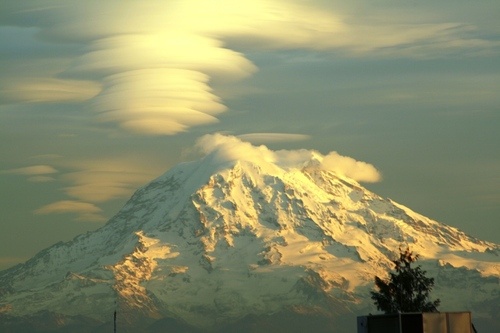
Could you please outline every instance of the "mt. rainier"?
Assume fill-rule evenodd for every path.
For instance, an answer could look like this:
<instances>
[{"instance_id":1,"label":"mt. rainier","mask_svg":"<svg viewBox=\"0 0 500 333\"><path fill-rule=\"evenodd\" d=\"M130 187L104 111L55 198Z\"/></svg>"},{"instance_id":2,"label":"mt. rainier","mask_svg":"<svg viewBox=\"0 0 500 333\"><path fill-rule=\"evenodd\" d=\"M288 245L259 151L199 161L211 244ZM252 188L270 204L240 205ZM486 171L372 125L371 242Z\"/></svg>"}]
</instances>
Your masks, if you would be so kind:
<instances>
[{"instance_id":1,"label":"mt. rainier","mask_svg":"<svg viewBox=\"0 0 500 333\"><path fill-rule=\"evenodd\" d=\"M376 311L369 297L375 275L382 276L390 269L399 247L407 245L421 256L420 264L436 282L432 297L442 299L441 311L470 310L477 327L500 327L499 245L475 239L458 230L427 218L389 199L382 198L362 187L354 178L362 181L377 178L377 172L371 165L335 154L326 156L310 151L272 151L264 147L254 147L235 138L216 135L203 138L207 154L201 160L178 165L137 191L120 211L105 226L64 243L59 243L42 251L25 263L0 272L0 330L34 331L52 327L61 331L109 331L116 308L119 332L165 332L170 328L176 332L260 332L355 332L355 316Z\"/></svg>"}]
</instances>

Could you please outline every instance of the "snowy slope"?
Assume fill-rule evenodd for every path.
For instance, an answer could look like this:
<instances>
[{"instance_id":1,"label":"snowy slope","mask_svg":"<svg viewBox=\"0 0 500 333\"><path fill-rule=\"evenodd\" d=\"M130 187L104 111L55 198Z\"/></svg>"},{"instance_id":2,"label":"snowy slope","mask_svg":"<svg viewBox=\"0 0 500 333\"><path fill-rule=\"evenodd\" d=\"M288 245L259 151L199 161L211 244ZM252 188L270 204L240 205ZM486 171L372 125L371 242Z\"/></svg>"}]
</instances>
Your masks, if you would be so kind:
<instances>
[{"instance_id":1,"label":"snowy slope","mask_svg":"<svg viewBox=\"0 0 500 333\"><path fill-rule=\"evenodd\" d=\"M250 315L258 316L289 312L320 315L332 318L374 311L369 295L375 275L384 276L400 246L408 245L421 256L421 264L436 281L434 296L442 299L441 310L472 310L475 317L494 318L498 312L500 267L499 260L499 245L474 239L460 231L427 218L389 199L381 198L346 176L319 167L322 156L313 154L307 163L293 167L249 159L222 159L214 152L199 161L181 164L137 191L118 214L99 230L78 236L71 242L57 244L43 251L27 262L0 273L0 313L12 317L22 317L45 310L69 316L81 315L99 322L109 322L115 306L128 325L152 323L163 318L172 318L204 330L218 329Z\"/></svg>"}]
</instances>

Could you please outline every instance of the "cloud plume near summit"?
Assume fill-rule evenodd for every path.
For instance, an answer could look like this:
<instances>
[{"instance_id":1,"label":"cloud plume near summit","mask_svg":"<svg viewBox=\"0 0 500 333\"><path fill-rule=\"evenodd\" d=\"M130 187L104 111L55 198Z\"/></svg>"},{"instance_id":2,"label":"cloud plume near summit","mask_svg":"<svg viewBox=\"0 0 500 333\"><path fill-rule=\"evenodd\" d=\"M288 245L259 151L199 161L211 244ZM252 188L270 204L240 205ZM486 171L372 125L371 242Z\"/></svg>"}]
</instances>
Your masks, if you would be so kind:
<instances>
[{"instance_id":1,"label":"cloud plume near summit","mask_svg":"<svg viewBox=\"0 0 500 333\"><path fill-rule=\"evenodd\" d=\"M204 136L199 139L196 146L202 154L206 156L210 155L212 163L223 165L229 163L241 160L250 161L258 166L273 165L286 169L310 167L333 172L340 175L345 176L359 182L366 182L371 183L381 181L381 173L372 165L362 161L358 161L350 157L341 155L334 151L324 155L317 151L304 149L292 150L280 150L274 151L263 145L255 146L236 137L219 134L210 134Z\"/></svg>"},{"instance_id":2,"label":"cloud plume near summit","mask_svg":"<svg viewBox=\"0 0 500 333\"><path fill-rule=\"evenodd\" d=\"M314 4L298 0L286 1L244 0L235 2L226 0L205 1L195 0L171 1L71 1L40 0L35 2L15 1L3 2L0 17L0 40L18 38L17 46L0 55L0 63L8 63L9 70L0 79L0 96L4 103L44 103L65 102L84 103L101 121L117 124L124 129L143 134L171 135L186 131L191 127L218 122L218 116L228 109L210 85L213 81L228 82L245 78L256 72L258 68L242 52L257 50L304 49L322 52L340 51L344 54L363 56L371 54L411 57L435 57L442 53L479 47L485 50L493 48L492 42L470 35L473 28L455 22L418 24L395 15L393 21L381 23L353 14L353 9L333 2L329 5L319 2ZM25 56L29 54L30 66L26 66Z\"/></svg>"}]
</instances>

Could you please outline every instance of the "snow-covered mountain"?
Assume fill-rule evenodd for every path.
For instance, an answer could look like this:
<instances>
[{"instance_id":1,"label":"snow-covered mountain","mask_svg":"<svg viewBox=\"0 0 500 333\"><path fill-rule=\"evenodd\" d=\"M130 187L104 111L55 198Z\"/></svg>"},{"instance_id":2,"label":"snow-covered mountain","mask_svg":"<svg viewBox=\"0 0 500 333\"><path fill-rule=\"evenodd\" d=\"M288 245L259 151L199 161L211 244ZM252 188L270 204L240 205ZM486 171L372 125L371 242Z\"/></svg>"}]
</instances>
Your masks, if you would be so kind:
<instances>
[{"instance_id":1,"label":"snow-covered mountain","mask_svg":"<svg viewBox=\"0 0 500 333\"><path fill-rule=\"evenodd\" d=\"M434 298L441 298L443 311L468 310L473 312L473 320L492 327L499 325L500 301L500 245L471 238L455 228L441 224L417 213L402 205L374 194L340 172L322 167L325 157L315 152L307 153L308 158L285 164L274 158L259 158L260 154L283 154L246 145L253 153L247 158L221 150L228 147L215 146L202 160L178 165L137 191L120 211L103 228L79 236L67 243L59 243L42 251L25 263L0 272L0 328L20 332L42 327L71 331L110 331L116 308L119 331L232 332L301 332L306 329L316 332L355 332L355 316L376 311L369 296L375 275L382 276L391 268L399 247L409 245L412 250L421 255L420 263L435 280Z\"/></svg>"}]
</instances>

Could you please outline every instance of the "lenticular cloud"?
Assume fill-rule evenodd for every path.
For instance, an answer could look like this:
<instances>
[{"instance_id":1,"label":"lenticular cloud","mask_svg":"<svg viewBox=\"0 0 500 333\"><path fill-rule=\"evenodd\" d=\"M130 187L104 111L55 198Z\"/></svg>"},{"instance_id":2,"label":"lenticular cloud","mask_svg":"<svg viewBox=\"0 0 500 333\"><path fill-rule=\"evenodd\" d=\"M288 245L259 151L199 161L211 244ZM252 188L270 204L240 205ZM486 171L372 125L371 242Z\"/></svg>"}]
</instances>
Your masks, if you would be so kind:
<instances>
[{"instance_id":1,"label":"lenticular cloud","mask_svg":"<svg viewBox=\"0 0 500 333\"><path fill-rule=\"evenodd\" d=\"M495 45L478 37L471 38L469 29L460 23L420 24L400 24L401 19L389 22L350 15L339 7L318 2L309 4L298 0L214 0L210 1L190 0L175 1L149 0L144 1L94 0L81 1L39 0L2 2L0 14L0 28L23 36L22 41L30 40L29 67L24 57L15 56L19 50L6 57L10 68L15 63L14 74L0 76L0 96L3 101L19 103L90 102L90 107L101 121L115 123L128 130L146 134L169 135L187 131L190 127L217 122L217 116L227 108L209 86L212 81L240 80L254 73L258 68L240 52L249 50L304 49L323 51L341 49L354 56L377 54L386 56L427 57L452 50L469 49L477 50L478 45L487 50Z\"/></svg>"},{"instance_id":2,"label":"lenticular cloud","mask_svg":"<svg viewBox=\"0 0 500 333\"><path fill-rule=\"evenodd\" d=\"M249 160L256 164L263 166L273 164L286 169L309 167L316 167L323 170L334 172L360 182L377 182L381 180L381 174L374 166L368 163L356 160L350 157L343 156L334 151L324 155L316 151L303 149L295 150L283 150L273 151L263 145L255 146L236 137L219 134L210 134L202 137L197 141L197 148L205 155L210 155L215 162L221 164L241 160Z\"/></svg>"},{"instance_id":3,"label":"lenticular cloud","mask_svg":"<svg viewBox=\"0 0 500 333\"><path fill-rule=\"evenodd\" d=\"M186 0L182 1L65 1L42 0L31 5L24 3L7 5L6 11L10 13L9 17L0 17L13 25L34 26L39 29L37 37L52 43L66 43L78 45L78 50L55 75L83 82L97 82L92 88L101 87L99 91L90 93L87 86L81 85L73 87L72 95L63 95L52 92L37 91L37 98L42 101L79 101L86 96L90 101L90 107L101 121L116 123L128 130L145 134L170 135L186 131L189 127L217 122L217 115L227 109L210 88L210 80L228 81L245 78L257 70L256 66L242 54L227 47L224 40L260 39L275 45L314 44L311 37L321 29L335 29L337 20L318 10L301 8L283 1L245 0L236 2L223 0L209 1ZM16 96L16 101L32 101L34 97L27 93L22 96ZM17 87L17 91L32 91Z\"/></svg>"}]
</instances>

